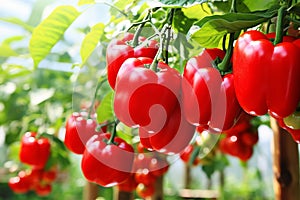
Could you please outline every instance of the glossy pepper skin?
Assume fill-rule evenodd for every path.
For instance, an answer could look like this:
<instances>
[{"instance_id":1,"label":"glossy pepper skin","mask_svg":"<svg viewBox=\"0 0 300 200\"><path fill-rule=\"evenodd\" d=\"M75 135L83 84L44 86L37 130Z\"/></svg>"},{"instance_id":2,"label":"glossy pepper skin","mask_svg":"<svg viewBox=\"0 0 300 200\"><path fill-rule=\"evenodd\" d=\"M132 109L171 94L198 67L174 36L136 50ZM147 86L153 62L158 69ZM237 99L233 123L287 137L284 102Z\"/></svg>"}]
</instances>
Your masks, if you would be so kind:
<instances>
[{"instance_id":1,"label":"glossy pepper skin","mask_svg":"<svg viewBox=\"0 0 300 200\"><path fill-rule=\"evenodd\" d=\"M295 111L300 99L300 92L299 88L300 78L300 46L299 44L300 40L294 40L290 37L283 37L283 42L276 45L273 45L269 38L274 38L274 34L270 34L266 35L256 30L251 30L242 34L237 40L233 54L233 73L235 77L234 81L237 98L242 108L248 113L255 116L265 115L268 111L273 116L277 118L283 118L291 114Z\"/></svg>"},{"instance_id":2,"label":"glossy pepper skin","mask_svg":"<svg viewBox=\"0 0 300 200\"><path fill-rule=\"evenodd\" d=\"M21 162L25 163L39 169L44 168L47 162L50 155L50 143L48 139L46 138L36 138L37 134L38 133L32 132L26 132L23 136L21 140L21 144L19 156Z\"/></svg>"},{"instance_id":3,"label":"glossy pepper skin","mask_svg":"<svg viewBox=\"0 0 300 200\"><path fill-rule=\"evenodd\" d=\"M197 126L206 127L218 132L231 128L237 120L241 112L241 109L237 100L234 87L234 76L230 73L222 77L220 73L216 68L213 61L218 58L223 59L225 55L225 52L216 48L214 49L206 49L200 54L188 60L184 70L183 77L182 91L184 111L188 122Z\"/></svg>"},{"instance_id":4,"label":"glossy pepper skin","mask_svg":"<svg viewBox=\"0 0 300 200\"><path fill-rule=\"evenodd\" d=\"M160 131L177 105L179 101L181 78L179 72L162 62L159 62L157 68L157 73L151 69L146 68L146 66L152 63L153 59L147 58L128 58L122 65L118 74L116 84L114 100L114 110L116 115L119 120L128 126L132 127L135 126L140 126L149 131Z\"/></svg>"},{"instance_id":5,"label":"glossy pepper skin","mask_svg":"<svg viewBox=\"0 0 300 200\"><path fill-rule=\"evenodd\" d=\"M65 146L72 152L76 154L83 154L83 153L85 149L85 145L89 138L96 134L106 132L106 126L103 126L99 132L96 131L97 123L95 118L91 118L89 119L87 118L88 114L87 112L73 112L71 116L67 119L66 126L66 131L64 141Z\"/></svg>"},{"instance_id":6,"label":"glossy pepper skin","mask_svg":"<svg viewBox=\"0 0 300 200\"><path fill-rule=\"evenodd\" d=\"M104 187L109 187L117 185L123 182L130 177L132 170L134 159L134 150L132 146L127 143L121 138L115 137L114 144L107 144L111 134L109 133L102 133L91 137L86 144L86 148L82 157L81 166L82 171L86 179L90 181L98 184Z\"/></svg>"},{"instance_id":7,"label":"glossy pepper skin","mask_svg":"<svg viewBox=\"0 0 300 200\"><path fill-rule=\"evenodd\" d=\"M125 33L122 39L113 39L108 45L106 54L107 68L107 75L108 81L110 85L114 90L115 86L115 83L118 72L123 62L127 59L133 57L137 58L139 57L143 57L154 58L156 54L158 49L157 45L157 41L153 40L151 40L147 41L145 46L141 45L142 46L133 47L128 44L133 40L134 36L134 34L130 33ZM147 38L140 36L139 38L139 42L145 42Z\"/></svg>"}]
</instances>

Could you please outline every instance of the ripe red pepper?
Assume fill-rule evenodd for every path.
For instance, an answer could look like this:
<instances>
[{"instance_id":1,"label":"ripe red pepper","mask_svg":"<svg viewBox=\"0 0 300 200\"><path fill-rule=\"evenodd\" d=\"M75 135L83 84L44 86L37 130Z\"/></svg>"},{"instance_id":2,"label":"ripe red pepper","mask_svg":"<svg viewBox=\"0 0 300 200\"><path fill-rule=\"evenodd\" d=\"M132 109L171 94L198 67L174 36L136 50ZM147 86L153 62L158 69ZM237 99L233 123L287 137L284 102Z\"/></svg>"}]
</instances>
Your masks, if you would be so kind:
<instances>
[{"instance_id":1,"label":"ripe red pepper","mask_svg":"<svg viewBox=\"0 0 300 200\"><path fill-rule=\"evenodd\" d=\"M267 35L255 30L250 30L243 34L237 39L233 53L233 68L235 89L238 101L243 109L248 113L257 116L266 114L268 112L277 118L282 118L291 114L295 111L300 99L299 81L300 79L300 69L299 65L300 61L300 40L291 41L291 37L283 37L283 42L275 45L269 39L275 36L273 35L275 34Z\"/></svg>"},{"instance_id":2,"label":"ripe red pepper","mask_svg":"<svg viewBox=\"0 0 300 200\"><path fill-rule=\"evenodd\" d=\"M194 150L195 146L191 144L190 144L184 149L185 150L181 152L180 155L181 160L188 164L189 164L191 157L192 154ZM201 161L199 157L196 157L193 162L192 165L197 166L199 164L200 164Z\"/></svg>"},{"instance_id":3,"label":"ripe red pepper","mask_svg":"<svg viewBox=\"0 0 300 200\"><path fill-rule=\"evenodd\" d=\"M113 39L109 44L107 48L106 56L107 66L107 75L108 81L110 85L114 90L115 86L115 83L118 72L123 62L127 59L133 57L137 58L140 57L148 57L153 59L154 58L156 54L158 49L157 45L157 41L153 40L146 41L146 45L134 47L130 46L129 43L133 40L134 34L130 33L126 33L122 39ZM140 36L139 38L139 42L145 42L146 38Z\"/></svg>"},{"instance_id":4,"label":"ripe red pepper","mask_svg":"<svg viewBox=\"0 0 300 200\"><path fill-rule=\"evenodd\" d=\"M213 130L219 132L231 128L237 120L240 114L241 110L235 94L233 82L234 78L233 74L227 74L222 77L220 73L213 65L214 65L213 61L218 58L223 60L225 53L219 49L205 49L201 54L190 59L187 63L184 70L182 87L183 103L186 119L187 117L188 122L197 126L209 127Z\"/></svg>"},{"instance_id":5,"label":"ripe red pepper","mask_svg":"<svg viewBox=\"0 0 300 200\"><path fill-rule=\"evenodd\" d=\"M183 111L179 104L175 108L175 109L168 118L166 123L162 129L158 131L148 131L142 127L139 128L139 134L140 140L144 147L166 154L174 154L179 153L185 149L192 139L194 135L195 131L195 127L186 121Z\"/></svg>"},{"instance_id":6,"label":"ripe red pepper","mask_svg":"<svg viewBox=\"0 0 300 200\"><path fill-rule=\"evenodd\" d=\"M166 63L159 62L157 67L158 71L156 72L145 67L146 66L152 63L152 59L138 58L129 58L123 63L118 75L116 84L114 100L114 110L116 115L119 120L128 126L132 127L135 126L141 126L148 131L158 131L162 129L165 123L179 102L181 90L181 75L174 69L170 68Z\"/></svg>"},{"instance_id":7,"label":"ripe red pepper","mask_svg":"<svg viewBox=\"0 0 300 200\"><path fill-rule=\"evenodd\" d=\"M87 117L88 113L84 112L78 113L79 112L74 112L68 119L66 123L66 131L65 136L64 143L68 149L74 153L79 154L83 154L83 153L85 149L85 145L89 138L96 134L101 133L96 131L97 123L95 119L87 119ZM102 131L105 132L106 130L106 126L102 127Z\"/></svg>"},{"instance_id":8,"label":"ripe red pepper","mask_svg":"<svg viewBox=\"0 0 300 200\"><path fill-rule=\"evenodd\" d=\"M30 190L31 184L30 180L27 176L23 175L19 175L19 176L9 178L8 185L12 191L18 194L22 194L26 193Z\"/></svg>"},{"instance_id":9,"label":"ripe red pepper","mask_svg":"<svg viewBox=\"0 0 300 200\"><path fill-rule=\"evenodd\" d=\"M21 140L21 146L19 156L21 162L28 164L36 168L44 168L47 162L50 155L50 143L48 139L49 138L36 138L37 134L38 133L32 132L26 132L23 136Z\"/></svg>"},{"instance_id":10,"label":"ripe red pepper","mask_svg":"<svg viewBox=\"0 0 300 200\"><path fill-rule=\"evenodd\" d=\"M94 182L104 187L109 187L114 186L123 182L131 175L134 158L134 150L132 146L127 143L121 138L115 137L114 144L107 144L111 134L107 133L103 133L91 137L86 144L86 149L82 157L81 168L85 178L91 182Z\"/></svg>"}]
</instances>

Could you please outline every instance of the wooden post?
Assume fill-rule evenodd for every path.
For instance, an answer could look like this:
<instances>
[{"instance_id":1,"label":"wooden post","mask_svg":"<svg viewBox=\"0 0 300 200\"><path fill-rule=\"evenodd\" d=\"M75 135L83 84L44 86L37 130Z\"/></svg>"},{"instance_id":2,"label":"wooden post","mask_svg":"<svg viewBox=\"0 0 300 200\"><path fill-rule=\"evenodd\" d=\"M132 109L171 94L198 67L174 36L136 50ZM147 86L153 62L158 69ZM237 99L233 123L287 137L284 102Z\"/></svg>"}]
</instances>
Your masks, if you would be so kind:
<instances>
[{"instance_id":1,"label":"wooden post","mask_svg":"<svg viewBox=\"0 0 300 200\"><path fill-rule=\"evenodd\" d=\"M88 182L87 182L84 189L83 194L83 199L86 200L95 200L99 195L98 196L99 189L98 185L94 183Z\"/></svg>"},{"instance_id":2,"label":"wooden post","mask_svg":"<svg viewBox=\"0 0 300 200\"><path fill-rule=\"evenodd\" d=\"M116 186L115 188L115 195L113 196L117 197L113 199L118 200L134 200L134 193L132 192L127 192L118 190Z\"/></svg>"},{"instance_id":3,"label":"wooden post","mask_svg":"<svg viewBox=\"0 0 300 200\"><path fill-rule=\"evenodd\" d=\"M184 182L185 180L184 185L184 189L190 189L191 187L191 181L192 183L191 176L191 169L190 165L189 165L185 163L185 173Z\"/></svg>"},{"instance_id":4,"label":"wooden post","mask_svg":"<svg viewBox=\"0 0 300 200\"><path fill-rule=\"evenodd\" d=\"M149 200L163 200L163 194L164 196L163 189L163 176L161 176L157 178L155 182L154 189L155 189L155 193L149 198L146 199Z\"/></svg>"},{"instance_id":5,"label":"wooden post","mask_svg":"<svg viewBox=\"0 0 300 200\"><path fill-rule=\"evenodd\" d=\"M275 199L278 200L300 200L299 173L299 157L298 146L296 142L295 143L290 134L280 127L278 125L275 119L271 117L271 127L274 133L274 137L272 149L273 157L273 170L274 176L273 181L274 185Z\"/></svg>"}]
</instances>

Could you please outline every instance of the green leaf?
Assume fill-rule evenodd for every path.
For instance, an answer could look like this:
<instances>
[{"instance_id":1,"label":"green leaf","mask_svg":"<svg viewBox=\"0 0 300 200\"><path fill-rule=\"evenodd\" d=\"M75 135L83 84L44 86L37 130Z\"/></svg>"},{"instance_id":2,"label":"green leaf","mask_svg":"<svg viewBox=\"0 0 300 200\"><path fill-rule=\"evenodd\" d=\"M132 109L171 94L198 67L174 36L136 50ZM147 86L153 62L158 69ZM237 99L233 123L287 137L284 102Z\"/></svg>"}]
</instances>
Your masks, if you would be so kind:
<instances>
[{"instance_id":1,"label":"green leaf","mask_svg":"<svg viewBox=\"0 0 300 200\"><path fill-rule=\"evenodd\" d=\"M79 6L89 4L95 4L95 0L79 0L78 3Z\"/></svg>"},{"instance_id":2,"label":"green leaf","mask_svg":"<svg viewBox=\"0 0 300 200\"><path fill-rule=\"evenodd\" d=\"M9 45L10 44L13 42L22 40L23 38L24 40L24 36L19 36L21 35L17 36L13 36L5 39L5 41L4 39L2 43L5 44Z\"/></svg>"},{"instance_id":3,"label":"green leaf","mask_svg":"<svg viewBox=\"0 0 300 200\"><path fill-rule=\"evenodd\" d=\"M82 43L80 51L82 62L81 66L85 63L96 47L104 31L105 25L102 23L98 23L92 27L90 32L87 34Z\"/></svg>"},{"instance_id":4,"label":"green leaf","mask_svg":"<svg viewBox=\"0 0 300 200\"><path fill-rule=\"evenodd\" d=\"M298 4L295 4L289 8L288 7L288 11L297 15L300 16L300 3L296 3Z\"/></svg>"},{"instance_id":5,"label":"green leaf","mask_svg":"<svg viewBox=\"0 0 300 200\"><path fill-rule=\"evenodd\" d=\"M111 5L110 11L111 15L116 15L116 16L121 12L122 14L126 14L127 13L122 13L127 7L132 5L134 2L134 0L130 0L126 1L122 0L117 0L117 2L116 0L112 6Z\"/></svg>"},{"instance_id":6,"label":"green leaf","mask_svg":"<svg viewBox=\"0 0 300 200\"><path fill-rule=\"evenodd\" d=\"M41 136L42 137L44 137L50 139L51 143L51 149L50 156L46 164L45 169L48 170L55 165L59 165L63 170L71 164L69 157L69 154L67 149L62 141L57 137L56 136L45 133L41 134Z\"/></svg>"},{"instance_id":7,"label":"green leaf","mask_svg":"<svg viewBox=\"0 0 300 200\"><path fill-rule=\"evenodd\" d=\"M55 93L55 89L53 88L42 88L32 91L29 92L30 100L31 105L37 105L51 98Z\"/></svg>"},{"instance_id":8,"label":"green leaf","mask_svg":"<svg viewBox=\"0 0 300 200\"><path fill-rule=\"evenodd\" d=\"M254 0L256 1L250 0L243 0L243 3L250 9L248 10L252 11L267 10L268 9L275 5L279 5L279 1L277 0Z\"/></svg>"},{"instance_id":9,"label":"green leaf","mask_svg":"<svg viewBox=\"0 0 300 200\"><path fill-rule=\"evenodd\" d=\"M190 28L196 20L196 19L187 18L184 14L180 9L176 9L175 13L174 14L173 26L176 31L182 33L186 35Z\"/></svg>"},{"instance_id":10,"label":"green leaf","mask_svg":"<svg viewBox=\"0 0 300 200\"><path fill-rule=\"evenodd\" d=\"M0 44L0 57L5 57L16 56L18 55L17 52L14 51L10 46L6 44L2 44L1 46Z\"/></svg>"},{"instance_id":11,"label":"green leaf","mask_svg":"<svg viewBox=\"0 0 300 200\"><path fill-rule=\"evenodd\" d=\"M33 31L33 27L28 24L20 19L19 18L15 18L11 17L13 18L0 18L1 21L6 21L4 22L12 23L12 24L20 26L29 32L32 32Z\"/></svg>"},{"instance_id":12,"label":"green leaf","mask_svg":"<svg viewBox=\"0 0 300 200\"><path fill-rule=\"evenodd\" d=\"M60 40L64 33L67 29L80 14L74 7L70 6L59 6L44 20L34 29L30 42L29 47L30 52L33 59L36 68L42 59L43 60L50 52L53 46Z\"/></svg>"},{"instance_id":13,"label":"green leaf","mask_svg":"<svg viewBox=\"0 0 300 200\"><path fill-rule=\"evenodd\" d=\"M229 0L225 1L216 1L212 4L217 8L217 10L222 12L227 13L229 12L231 8L232 0ZM249 8L247 7L243 1L244 0L239 0L241 1L236 1L236 8L237 12L250 12Z\"/></svg>"},{"instance_id":14,"label":"green leaf","mask_svg":"<svg viewBox=\"0 0 300 200\"><path fill-rule=\"evenodd\" d=\"M196 19L199 20L207 16L213 15L212 14L211 10L207 3L202 3L204 4L197 4L186 8L182 8L182 11L185 16L192 19Z\"/></svg>"},{"instance_id":15,"label":"green leaf","mask_svg":"<svg viewBox=\"0 0 300 200\"><path fill-rule=\"evenodd\" d=\"M208 2L208 0L161 0L160 2L167 5L181 6L185 6L190 5L196 3L200 4L203 3Z\"/></svg>"},{"instance_id":16,"label":"green leaf","mask_svg":"<svg viewBox=\"0 0 300 200\"><path fill-rule=\"evenodd\" d=\"M257 26L258 25L263 22L264 22L277 15L277 7L273 7L272 9L266 11L262 11L250 13L227 13L223 15L218 15L208 16L199 21L195 24L201 27L201 28L192 34L191 37L193 39L197 42L202 46L206 48L210 48L219 47L222 39L227 34L241 31L241 30Z\"/></svg>"},{"instance_id":17,"label":"green leaf","mask_svg":"<svg viewBox=\"0 0 300 200\"><path fill-rule=\"evenodd\" d=\"M112 90L105 95L97 109L97 121L100 123L107 121L111 121L114 120L113 105L113 99L114 93Z\"/></svg>"}]
</instances>

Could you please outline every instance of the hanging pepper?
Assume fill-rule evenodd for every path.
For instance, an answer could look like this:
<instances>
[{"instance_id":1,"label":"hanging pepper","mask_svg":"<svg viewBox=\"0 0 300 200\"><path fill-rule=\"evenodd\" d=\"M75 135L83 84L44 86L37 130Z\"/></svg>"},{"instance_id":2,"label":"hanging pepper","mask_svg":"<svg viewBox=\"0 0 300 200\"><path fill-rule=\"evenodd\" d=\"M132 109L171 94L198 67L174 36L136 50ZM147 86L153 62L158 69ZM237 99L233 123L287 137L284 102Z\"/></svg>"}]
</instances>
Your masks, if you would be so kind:
<instances>
[{"instance_id":1,"label":"hanging pepper","mask_svg":"<svg viewBox=\"0 0 300 200\"><path fill-rule=\"evenodd\" d=\"M251 30L244 33L237 39L233 54L233 73L235 77L234 81L237 98L242 108L248 113L257 116L263 115L268 112L273 116L277 118L283 118L288 116L295 111L300 99L300 92L299 88L300 82L300 40L294 40L287 36L283 37L283 41L275 45L269 40L276 35L272 34L267 35L255 30Z\"/></svg>"}]
</instances>

